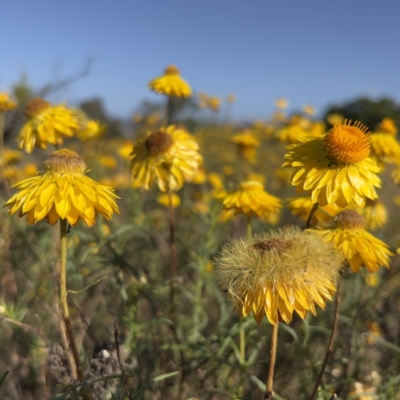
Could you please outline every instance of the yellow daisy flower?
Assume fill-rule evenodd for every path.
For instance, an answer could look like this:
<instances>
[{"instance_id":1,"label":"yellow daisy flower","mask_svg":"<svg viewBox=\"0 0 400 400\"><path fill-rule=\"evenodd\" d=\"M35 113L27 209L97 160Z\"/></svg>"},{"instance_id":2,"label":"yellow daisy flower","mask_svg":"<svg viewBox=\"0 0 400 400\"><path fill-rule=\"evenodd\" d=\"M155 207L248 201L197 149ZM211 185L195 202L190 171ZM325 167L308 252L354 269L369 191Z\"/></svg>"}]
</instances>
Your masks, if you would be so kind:
<instances>
[{"instance_id":1,"label":"yellow daisy flower","mask_svg":"<svg viewBox=\"0 0 400 400\"><path fill-rule=\"evenodd\" d=\"M374 187L380 187L380 181L376 173L380 171L376 164L368 157L370 150L369 139L370 135L366 134L367 129L361 122L355 122L352 126L351 121L342 123L337 123L324 137L307 140L297 144L293 144L288 147L289 153L284 157L288 160L282 166L295 168L291 180L293 185L297 186L297 192L309 191L313 202L323 207L329 204L334 204L341 208L345 208L349 204L354 202L362 208L365 204L365 197L374 200L378 197Z\"/></svg>"},{"instance_id":2,"label":"yellow daisy flower","mask_svg":"<svg viewBox=\"0 0 400 400\"><path fill-rule=\"evenodd\" d=\"M157 93L163 94L172 97L181 97L186 98L191 96L192 92L191 88L187 82L180 77L180 72L178 68L170 64L165 70L165 74L162 76L154 79L148 83L149 88Z\"/></svg>"},{"instance_id":3,"label":"yellow daisy flower","mask_svg":"<svg viewBox=\"0 0 400 400\"><path fill-rule=\"evenodd\" d=\"M88 120L81 130L77 132L77 136L80 140L84 141L94 139L96 139L104 135L104 134L106 130L106 125L94 120Z\"/></svg>"},{"instance_id":4,"label":"yellow daisy flower","mask_svg":"<svg viewBox=\"0 0 400 400\"><path fill-rule=\"evenodd\" d=\"M4 207L8 207L8 212L11 216L19 210L20 217L26 214L28 223L35 224L39 221L45 219L53 226L60 219L66 219L70 225L75 225L81 218L90 228L94 223L98 213L109 220L113 212L120 213L114 200L117 196L113 193L113 189L99 184L84 174L86 168L85 164L78 154L68 149L63 149L53 153L44 163L46 172L34 177L22 181L13 186L21 190L6 202Z\"/></svg>"},{"instance_id":5,"label":"yellow daisy flower","mask_svg":"<svg viewBox=\"0 0 400 400\"><path fill-rule=\"evenodd\" d=\"M218 112L220 108L221 104L221 100L219 97L215 96L209 98L207 104L211 111Z\"/></svg>"},{"instance_id":6,"label":"yellow daisy flower","mask_svg":"<svg viewBox=\"0 0 400 400\"><path fill-rule=\"evenodd\" d=\"M286 125L276 130L275 134L278 139L282 142L291 143L298 143L300 139L309 135L304 125L304 118L295 114L289 121Z\"/></svg>"},{"instance_id":7,"label":"yellow daisy flower","mask_svg":"<svg viewBox=\"0 0 400 400\"><path fill-rule=\"evenodd\" d=\"M19 161L21 160L23 153L20 152L20 151L12 149L5 147L3 157L4 155L4 165L8 165L15 164Z\"/></svg>"},{"instance_id":8,"label":"yellow daisy flower","mask_svg":"<svg viewBox=\"0 0 400 400\"><path fill-rule=\"evenodd\" d=\"M392 164L399 163L400 159L400 143L396 140L397 130L394 121L389 118L385 118L377 127L375 131L371 136L371 158L376 159L378 162Z\"/></svg>"},{"instance_id":9,"label":"yellow daisy flower","mask_svg":"<svg viewBox=\"0 0 400 400\"><path fill-rule=\"evenodd\" d=\"M314 204L313 204L310 196L299 196L301 197L290 198L287 205L288 209L292 212L292 214L306 221L312 208ZM335 216L340 210L339 208L333 205L328 205L324 207L319 207L314 213L311 222L314 225L320 222L325 223L331 222Z\"/></svg>"},{"instance_id":10,"label":"yellow daisy flower","mask_svg":"<svg viewBox=\"0 0 400 400\"><path fill-rule=\"evenodd\" d=\"M134 182L134 187L144 187L147 191L155 179L161 191L167 191L168 187L172 190L176 190L180 189L185 181L191 181L193 178L202 161L202 158L198 151L199 147L195 139L185 131L181 129L176 129L175 126L170 126L164 130L154 132L139 140L135 145L131 154L133 157L131 165Z\"/></svg>"},{"instance_id":11,"label":"yellow daisy flower","mask_svg":"<svg viewBox=\"0 0 400 400\"><path fill-rule=\"evenodd\" d=\"M272 325L282 321L290 323L294 311L304 320L308 310L315 315L317 306L324 308L326 300L331 300L336 287L343 258L340 252L333 249L332 245L325 243L315 234L302 231L298 228L294 227L247 239L239 239L225 245L217 259L215 268L220 286L232 295L234 308L238 310L240 316L247 316L252 313L259 324L265 315Z\"/></svg>"},{"instance_id":12,"label":"yellow daisy flower","mask_svg":"<svg viewBox=\"0 0 400 400\"><path fill-rule=\"evenodd\" d=\"M238 213L244 213L248 218L255 216L270 221L272 215L279 212L282 207L282 204L279 198L275 197L264 191L262 183L255 181L245 181L240 183L240 189L235 192L221 195L220 199L223 203L224 208L227 210L234 209L238 215Z\"/></svg>"},{"instance_id":13,"label":"yellow daisy flower","mask_svg":"<svg viewBox=\"0 0 400 400\"><path fill-rule=\"evenodd\" d=\"M231 104L235 103L237 99L236 96L237 95L232 94L228 94L226 97L226 102L230 104Z\"/></svg>"},{"instance_id":14,"label":"yellow daisy flower","mask_svg":"<svg viewBox=\"0 0 400 400\"><path fill-rule=\"evenodd\" d=\"M29 119L22 128L17 140L19 148L23 148L27 153L31 153L35 146L45 150L49 144L58 145L62 144L65 137L72 137L80 128L80 123L81 113L75 110L71 110L62 105L52 107L49 102L39 98L35 98L28 103L26 107L25 114Z\"/></svg>"},{"instance_id":15,"label":"yellow daisy flower","mask_svg":"<svg viewBox=\"0 0 400 400\"><path fill-rule=\"evenodd\" d=\"M256 158L256 149L259 145L258 139L252 134L248 130L243 132L235 135L231 138L231 142L237 145L238 150L240 158L250 163L254 163Z\"/></svg>"},{"instance_id":16,"label":"yellow daisy flower","mask_svg":"<svg viewBox=\"0 0 400 400\"><path fill-rule=\"evenodd\" d=\"M169 195L166 193L162 193L164 194L160 194L157 198L157 202L162 205L166 207L170 207L170 202ZM179 207L181 203L181 199L180 198L176 193L172 193L171 197L172 207L175 208Z\"/></svg>"},{"instance_id":17,"label":"yellow daisy flower","mask_svg":"<svg viewBox=\"0 0 400 400\"><path fill-rule=\"evenodd\" d=\"M316 111L314 106L310 105L306 105L302 107L303 112L308 115L311 116L315 115L315 113Z\"/></svg>"},{"instance_id":18,"label":"yellow daisy flower","mask_svg":"<svg viewBox=\"0 0 400 400\"><path fill-rule=\"evenodd\" d=\"M281 108L284 109L288 107L289 103L287 99L285 98L279 98L275 101L275 105L277 108Z\"/></svg>"},{"instance_id":19,"label":"yellow daisy flower","mask_svg":"<svg viewBox=\"0 0 400 400\"><path fill-rule=\"evenodd\" d=\"M388 213L387 209L384 204L377 200L373 201L367 199L365 207L357 210L366 220L366 228L372 230L383 227L386 223L388 218Z\"/></svg>"},{"instance_id":20,"label":"yellow daisy flower","mask_svg":"<svg viewBox=\"0 0 400 400\"><path fill-rule=\"evenodd\" d=\"M118 150L118 154L124 159L127 160L131 160L131 155L133 148L133 142L127 140L120 146Z\"/></svg>"},{"instance_id":21,"label":"yellow daisy flower","mask_svg":"<svg viewBox=\"0 0 400 400\"><path fill-rule=\"evenodd\" d=\"M10 111L16 108L17 104L13 101L12 101L7 93L0 93L0 112Z\"/></svg>"},{"instance_id":22,"label":"yellow daisy flower","mask_svg":"<svg viewBox=\"0 0 400 400\"><path fill-rule=\"evenodd\" d=\"M384 267L389 268L389 256L393 255L388 249L388 245L378 239L369 233L364 229L366 222L364 218L354 210L345 210L336 216L334 220L337 226L335 229L321 230L312 230L317 233L327 242L333 243L336 248L342 250L345 256L348 261L353 272L358 272L361 266L365 266L369 272L377 272L380 267Z\"/></svg>"}]
</instances>

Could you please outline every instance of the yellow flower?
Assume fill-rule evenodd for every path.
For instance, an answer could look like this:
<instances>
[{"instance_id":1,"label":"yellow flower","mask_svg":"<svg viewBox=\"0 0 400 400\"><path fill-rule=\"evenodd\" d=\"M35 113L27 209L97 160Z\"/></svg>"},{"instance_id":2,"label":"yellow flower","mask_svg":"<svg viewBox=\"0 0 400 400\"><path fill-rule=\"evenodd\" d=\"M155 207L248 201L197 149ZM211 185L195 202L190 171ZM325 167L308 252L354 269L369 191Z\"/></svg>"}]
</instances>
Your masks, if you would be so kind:
<instances>
[{"instance_id":1,"label":"yellow flower","mask_svg":"<svg viewBox=\"0 0 400 400\"><path fill-rule=\"evenodd\" d=\"M236 102L236 95L232 94L228 94L230 95L227 95L226 100L226 102L231 104Z\"/></svg>"},{"instance_id":2,"label":"yellow flower","mask_svg":"<svg viewBox=\"0 0 400 400\"><path fill-rule=\"evenodd\" d=\"M281 108L283 109L287 108L289 103L287 99L283 98L279 98L275 101L275 105L277 108Z\"/></svg>"},{"instance_id":3,"label":"yellow flower","mask_svg":"<svg viewBox=\"0 0 400 400\"><path fill-rule=\"evenodd\" d=\"M310 116L311 116L315 115L315 107L311 105L304 105L302 109L304 113Z\"/></svg>"},{"instance_id":4,"label":"yellow flower","mask_svg":"<svg viewBox=\"0 0 400 400\"><path fill-rule=\"evenodd\" d=\"M341 123L344 119L344 118L341 114L335 113L330 113L326 118L327 122L331 125L333 126L336 124Z\"/></svg>"},{"instance_id":5,"label":"yellow flower","mask_svg":"<svg viewBox=\"0 0 400 400\"><path fill-rule=\"evenodd\" d=\"M166 130L154 132L139 140L135 145L131 154L133 157L131 165L134 182L134 187L144 187L147 191L155 179L161 191L167 191L168 187L172 190L177 190L181 188L184 182L192 180L202 160L198 151L199 147L195 139L189 134L183 130L177 129L173 126L169 126Z\"/></svg>"},{"instance_id":6,"label":"yellow flower","mask_svg":"<svg viewBox=\"0 0 400 400\"><path fill-rule=\"evenodd\" d=\"M172 97L181 97L186 98L191 96L192 92L191 88L187 82L183 80L180 76L180 72L177 67L171 65L166 68L163 76L154 79L148 83L149 88L157 93L163 94Z\"/></svg>"},{"instance_id":7,"label":"yellow flower","mask_svg":"<svg viewBox=\"0 0 400 400\"><path fill-rule=\"evenodd\" d=\"M28 120L22 128L17 140L19 148L23 148L27 153L31 153L35 146L45 150L49 144L58 145L62 144L65 137L72 137L80 128L81 113L67 108L63 105L55 106L51 106L49 102L39 98L30 101L27 105L25 112Z\"/></svg>"},{"instance_id":8,"label":"yellow flower","mask_svg":"<svg viewBox=\"0 0 400 400\"><path fill-rule=\"evenodd\" d=\"M313 202L323 207L329 204L334 204L341 208L345 208L349 204L355 202L360 208L364 206L366 197L372 200L378 198L374 187L380 187L380 180L376 174L379 170L375 163L368 157L370 152L369 137L366 133L367 128L359 122L353 123L345 121L344 124L338 123L322 138L310 139L288 147L289 153L284 157L288 160L282 166L295 168L291 179L293 185L297 186L297 192L309 191Z\"/></svg>"},{"instance_id":9,"label":"yellow flower","mask_svg":"<svg viewBox=\"0 0 400 400\"><path fill-rule=\"evenodd\" d=\"M334 229L312 231L322 236L326 242L332 242L336 249L341 249L349 263L353 272L357 272L361 266L365 266L369 272L376 272L381 267L389 268L389 256L393 255L388 249L387 245L369 233L364 229L366 222L364 218L354 210L345 210L336 216L334 220L338 226Z\"/></svg>"},{"instance_id":10,"label":"yellow flower","mask_svg":"<svg viewBox=\"0 0 400 400\"><path fill-rule=\"evenodd\" d=\"M117 166L117 161L115 157L103 154L99 156L99 164L107 168L111 169L115 169Z\"/></svg>"},{"instance_id":11,"label":"yellow flower","mask_svg":"<svg viewBox=\"0 0 400 400\"><path fill-rule=\"evenodd\" d=\"M372 230L383 227L386 223L388 218L388 213L385 205L378 200L374 201L370 200L367 200L365 207L357 210L366 220L366 228Z\"/></svg>"},{"instance_id":12,"label":"yellow flower","mask_svg":"<svg viewBox=\"0 0 400 400\"><path fill-rule=\"evenodd\" d=\"M166 207L170 207L170 203L169 196L167 193L162 193L164 194L160 194L157 198L157 202L162 205ZM181 199L180 198L176 193L172 193L171 196L172 207L175 208L179 207L181 203Z\"/></svg>"},{"instance_id":13,"label":"yellow flower","mask_svg":"<svg viewBox=\"0 0 400 400\"><path fill-rule=\"evenodd\" d=\"M290 322L294 311L304 320L308 310L315 315L317 306L324 308L326 300L331 300L336 287L343 258L340 252L335 251L331 245L323 242L317 235L305 232L295 227L278 231L244 240L236 240L224 246L217 260L215 268L220 286L232 295L234 306L242 317L253 313L255 320L260 323L264 314L272 325L280 321Z\"/></svg>"},{"instance_id":14,"label":"yellow flower","mask_svg":"<svg viewBox=\"0 0 400 400\"><path fill-rule=\"evenodd\" d=\"M221 104L221 100L219 97L215 96L209 98L207 104L209 108L213 111L218 112L220 108Z\"/></svg>"},{"instance_id":15,"label":"yellow flower","mask_svg":"<svg viewBox=\"0 0 400 400\"><path fill-rule=\"evenodd\" d=\"M26 214L28 223L35 224L39 221L45 219L53 226L59 218L67 220L73 226L81 219L90 227L94 224L98 213L109 220L113 212L120 213L114 200L117 196L113 193L113 189L99 184L84 174L86 168L85 164L78 154L68 149L63 149L53 153L45 162L46 172L34 177L26 179L13 186L21 190L5 203L11 216L19 210L20 217Z\"/></svg>"},{"instance_id":16,"label":"yellow flower","mask_svg":"<svg viewBox=\"0 0 400 400\"><path fill-rule=\"evenodd\" d=\"M92 139L96 139L104 135L104 134L106 130L106 125L94 120L88 120L81 130L77 133L77 137L80 139L84 141Z\"/></svg>"},{"instance_id":17,"label":"yellow flower","mask_svg":"<svg viewBox=\"0 0 400 400\"><path fill-rule=\"evenodd\" d=\"M271 195L264 191L262 183L255 181L245 181L240 183L240 189L235 192L221 195L221 200L225 209L235 209L237 214L241 213L245 214L248 218L255 216L269 221L272 214L278 213L282 207L280 199Z\"/></svg>"},{"instance_id":18,"label":"yellow flower","mask_svg":"<svg viewBox=\"0 0 400 400\"><path fill-rule=\"evenodd\" d=\"M118 154L124 159L127 160L131 160L131 154L133 150L133 142L132 142L128 140L121 145L118 150Z\"/></svg>"},{"instance_id":19,"label":"yellow flower","mask_svg":"<svg viewBox=\"0 0 400 400\"><path fill-rule=\"evenodd\" d=\"M248 131L244 131L244 132L237 134L231 138L231 142L237 145L239 153L239 157L251 163L255 163L256 153L256 149L259 145L259 142L255 136Z\"/></svg>"},{"instance_id":20,"label":"yellow flower","mask_svg":"<svg viewBox=\"0 0 400 400\"><path fill-rule=\"evenodd\" d=\"M304 125L304 119L298 115L294 115L290 120L287 125L283 126L284 127L278 129L275 133L276 136L280 141L290 143L297 143L304 137L308 136L308 133Z\"/></svg>"},{"instance_id":21,"label":"yellow flower","mask_svg":"<svg viewBox=\"0 0 400 400\"><path fill-rule=\"evenodd\" d=\"M17 104L13 101L12 101L7 93L0 93L0 112L3 112L12 110L16 108Z\"/></svg>"},{"instance_id":22,"label":"yellow flower","mask_svg":"<svg viewBox=\"0 0 400 400\"><path fill-rule=\"evenodd\" d=\"M11 149L6 147L5 149L4 147L4 155L3 153L4 159L4 164L5 166L13 164L15 164L19 161L21 160L23 152L22 154L20 151Z\"/></svg>"},{"instance_id":23,"label":"yellow flower","mask_svg":"<svg viewBox=\"0 0 400 400\"><path fill-rule=\"evenodd\" d=\"M400 143L396 140L397 130L394 121L386 117L377 127L375 132L371 136L371 158L376 159L378 162L391 164L395 164L400 162Z\"/></svg>"},{"instance_id":24,"label":"yellow flower","mask_svg":"<svg viewBox=\"0 0 400 400\"><path fill-rule=\"evenodd\" d=\"M207 175L205 171L204 167L199 167L193 177L192 182L199 185L204 184L207 180Z\"/></svg>"},{"instance_id":25,"label":"yellow flower","mask_svg":"<svg viewBox=\"0 0 400 400\"><path fill-rule=\"evenodd\" d=\"M288 199L288 203L287 208L291 211L293 215L297 216L305 221L306 221L313 206L313 204L310 196L302 196ZM333 205L329 205L324 207L319 207L314 213L310 224L317 224L318 222L327 223L332 221L335 215L339 212L339 208Z\"/></svg>"}]
</instances>

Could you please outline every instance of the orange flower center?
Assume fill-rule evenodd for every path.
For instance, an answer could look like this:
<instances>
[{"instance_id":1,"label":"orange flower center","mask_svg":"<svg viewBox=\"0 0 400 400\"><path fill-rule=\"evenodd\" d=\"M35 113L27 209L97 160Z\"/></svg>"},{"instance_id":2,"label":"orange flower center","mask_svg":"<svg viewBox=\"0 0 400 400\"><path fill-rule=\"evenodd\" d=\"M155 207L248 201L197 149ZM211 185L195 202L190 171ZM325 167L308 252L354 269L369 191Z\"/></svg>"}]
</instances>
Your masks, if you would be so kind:
<instances>
[{"instance_id":1,"label":"orange flower center","mask_svg":"<svg viewBox=\"0 0 400 400\"><path fill-rule=\"evenodd\" d=\"M75 152L68 149L62 149L57 151L56 151L50 156L46 160L44 164L47 171L55 173L82 173L86 170L86 165L80 156Z\"/></svg>"},{"instance_id":2,"label":"orange flower center","mask_svg":"<svg viewBox=\"0 0 400 400\"><path fill-rule=\"evenodd\" d=\"M36 98L31 100L27 103L25 111L25 115L29 118L32 119L38 116L39 115L44 111L50 107L50 103L40 98Z\"/></svg>"},{"instance_id":3,"label":"orange flower center","mask_svg":"<svg viewBox=\"0 0 400 400\"><path fill-rule=\"evenodd\" d=\"M368 128L360 122L356 121L353 126L350 121L345 120L343 124L339 122L327 133L324 139L324 145L330 159L346 164L356 164L369 156L370 150L369 135L367 134Z\"/></svg>"},{"instance_id":4,"label":"orange flower center","mask_svg":"<svg viewBox=\"0 0 400 400\"><path fill-rule=\"evenodd\" d=\"M263 184L257 181L245 181L240 183L240 189L243 191L258 191L263 190Z\"/></svg>"},{"instance_id":5,"label":"orange flower center","mask_svg":"<svg viewBox=\"0 0 400 400\"><path fill-rule=\"evenodd\" d=\"M390 118L384 118L381 122L376 128L377 133L378 132L387 133L394 135L398 134L397 133L397 128L394 121Z\"/></svg>"},{"instance_id":6,"label":"orange flower center","mask_svg":"<svg viewBox=\"0 0 400 400\"><path fill-rule=\"evenodd\" d=\"M171 135L165 132L161 131L151 133L145 141L145 146L148 151L148 155L158 156L164 154L169 150L173 143L173 139Z\"/></svg>"},{"instance_id":7,"label":"orange flower center","mask_svg":"<svg viewBox=\"0 0 400 400\"><path fill-rule=\"evenodd\" d=\"M339 227L349 229L363 229L366 224L366 220L358 213L354 210L345 210L340 213L334 218L334 221Z\"/></svg>"},{"instance_id":8,"label":"orange flower center","mask_svg":"<svg viewBox=\"0 0 400 400\"><path fill-rule=\"evenodd\" d=\"M168 75L180 75L180 71L179 70L176 66L172 65L168 66L165 70L165 74Z\"/></svg>"}]
</instances>

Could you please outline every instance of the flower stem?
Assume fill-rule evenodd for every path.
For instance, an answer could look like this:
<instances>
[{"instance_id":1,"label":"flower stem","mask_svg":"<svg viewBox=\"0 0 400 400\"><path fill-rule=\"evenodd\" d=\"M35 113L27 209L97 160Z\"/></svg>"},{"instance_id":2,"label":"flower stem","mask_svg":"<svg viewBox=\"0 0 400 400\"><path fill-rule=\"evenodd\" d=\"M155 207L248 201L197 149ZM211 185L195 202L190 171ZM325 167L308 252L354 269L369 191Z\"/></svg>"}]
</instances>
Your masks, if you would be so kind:
<instances>
[{"instance_id":1,"label":"flower stem","mask_svg":"<svg viewBox=\"0 0 400 400\"><path fill-rule=\"evenodd\" d=\"M318 389L321 383L324 372L328 361L333 352L333 345L337 330L339 310L340 298L340 291L341 281L340 279L337 287L337 291L335 303L335 308L333 324L330 338L328 346L319 375L315 384L314 389L309 399L310 400L314 400L316 397Z\"/></svg>"},{"instance_id":2,"label":"flower stem","mask_svg":"<svg viewBox=\"0 0 400 400\"><path fill-rule=\"evenodd\" d=\"M78 350L72 328L67 298L66 278L67 256L67 220L61 218L60 223L60 297L62 310L62 314L66 329L66 331L70 344L76 367L78 378L81 382L85 381L84 375L80 363ZM86 387L82 387L84 395L87 400L94 400L92 395Z\"/></svg>"},{"instance_id":3,"label":"flower stem","mask_svg":"<svg viewBox=\"0 0 400 400\"><path fill-rule=\"evenodd\" d=\"M3 180L4 176L4 138L5 120L5 113L0 111L0 180Z\"/></svg>"},{"instance_id":4,"label":"flower stem","mask_svg":"<svg viewBox=\"0 0 400 400\"><path fill-rule=\"evenodd\" d=\"M308 229L310 227L312 218L315 212L318 208L318 203L314 203L310 211L306 221L305 228L306 229Z\"/></svg>"},{"instance_id":5,"label":"flower stem","mask_svg":"<svg viewBox=\"0 0 400 400\"><path fill-rule=\"evenodd\" d=\"M170 248L170 309L169 314L172 319L175 313L174 300L174 282L176 270L177 266L176 267L177 261L176 247L175 236L175 222L174 209L172 199L172 192L169 186L168 188L169 208L169 230L170 238L169 236Z\"/></svg>"},{"instance_id":6,"label":"flower stem","mask_svg":"<svg viewBox=\"0 0 400 400\"><path fill-rule=\"evenodd\" d=\"M170 96L169 95L166 108L165 121L165 127L166 127L171 123L172 111L172 97Z\"/></svg>"},{"instance_id":7,"label":"flower stem","mask_svg":"<svg viewBox=\"0 0 400 400\"><path fill-rule=\"evenodd\" d=\"M264 399L273 399L273 386L274 374L276 358L277 348L278 332L279 322L273 325L271 336L270 349L270 356L268 376L267 380L266 389L264 396Z\"/></svg>"}]
</instances>

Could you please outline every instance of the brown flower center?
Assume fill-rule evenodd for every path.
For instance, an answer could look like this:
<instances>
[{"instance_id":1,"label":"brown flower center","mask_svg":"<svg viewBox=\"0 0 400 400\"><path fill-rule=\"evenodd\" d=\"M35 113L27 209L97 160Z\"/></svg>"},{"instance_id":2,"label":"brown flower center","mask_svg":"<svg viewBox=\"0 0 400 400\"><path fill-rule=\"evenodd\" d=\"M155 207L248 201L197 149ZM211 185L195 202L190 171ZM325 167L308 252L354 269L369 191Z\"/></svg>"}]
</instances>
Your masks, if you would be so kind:
<instances>
[{"instance_id":1,"label":"brown flower center","mask_svg":"<svg viewBox=\"0 0 400 400\"><path fill-rule=\"evenodd\" d=\"M292 246L293 242L291 240L287 240L282 238L271 237L273 238L267 238L255 243L254 243L252 247L262 253L267 251L269 252L274 250L278 252L282 252Z\"/></svg>"},{"instance_id":2,"label":"brown flower center","mask_svg":"<svg viewBox=\"0 0 400 400\"><path fill-rule=\"evenodd\" d=\"M324 145L330 159L341 162L345 164L354 164L359 162L368 157L370 153L369 135L367 134L368 128L360 122L356 121L353 126L350 121L345 120L343 125L340 121L328 132L323 140L324 141Z\"/></svg>"},{"instance_id":3,"label":"brown flower center","mask_svg":"<svg viewBox=\"0 0 400 400\"><path fill-rule=\"evenodd\" d=\"M82 159L76 152L66 149L63 149L56 151L50 156L46 160L44 164L47 171L51 172L60 173L82 173L86 170L86 165Z\"/></svg>"},{"instance_id":4,"label":"brown flower center","mask_svg":"<svg viewBox=\"0 0 400 400\"><path fill-rule=\"evenodd\" d=\"M145 146L147 150L149 155L157 156L164 154L169 150L173 143L173 139L171 135L165 132L161 131L151 133L145 141Z\"/></svg>"},{"instance_id":5,"label":"brown flower center","mask_svg":"<svg viewBox=\"0 0 400 400\"><path fill-rule=\"evenodd\" d=\"M29 118L32 119L38 116L44 111L50 107L50 103L40 98L34 98L27 103L25 111L25 115Z\"/></svg>"},{"instance_id":6,"label":"brown flower center","mask_svg":"<svg viewBox=\"0 0 400 400\"><path fill-rule=\"evenodd\" d=\"M366 220L358 213L354 210L345 210L340 213L334 218L334 222L340 227L350 229L362 229L366 224Z\"/></svg>"}]
</instances>

